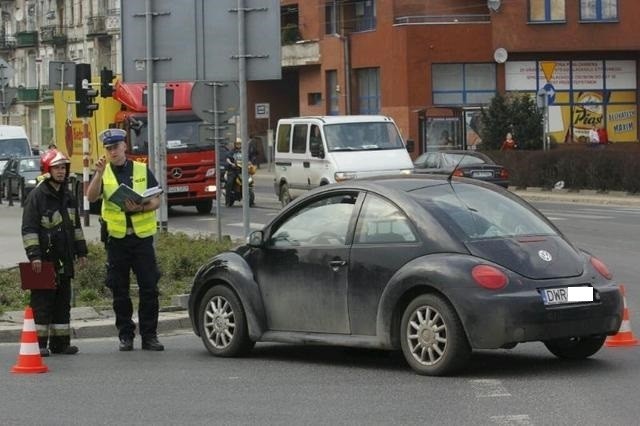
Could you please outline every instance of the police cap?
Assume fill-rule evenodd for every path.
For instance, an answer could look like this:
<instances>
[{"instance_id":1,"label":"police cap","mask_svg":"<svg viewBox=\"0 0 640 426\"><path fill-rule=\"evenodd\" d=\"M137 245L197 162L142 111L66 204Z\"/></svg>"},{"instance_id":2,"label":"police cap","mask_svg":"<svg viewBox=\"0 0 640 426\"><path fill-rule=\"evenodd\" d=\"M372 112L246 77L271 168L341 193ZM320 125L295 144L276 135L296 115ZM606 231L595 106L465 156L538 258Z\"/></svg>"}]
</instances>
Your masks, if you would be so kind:
<instances>
[{"instance_id":1,"label":"police cap","mask_svg":"<svg viewBox=\"0 0 640 426\"><path fill-rule=\"evenodd\" d=\"M121 129L113 128L115 129L108 129L103 131L99 134L99 138L102 142L104 146L111 145L125 140L126 135L126 131Z\"/></svg>"}]
</instances>

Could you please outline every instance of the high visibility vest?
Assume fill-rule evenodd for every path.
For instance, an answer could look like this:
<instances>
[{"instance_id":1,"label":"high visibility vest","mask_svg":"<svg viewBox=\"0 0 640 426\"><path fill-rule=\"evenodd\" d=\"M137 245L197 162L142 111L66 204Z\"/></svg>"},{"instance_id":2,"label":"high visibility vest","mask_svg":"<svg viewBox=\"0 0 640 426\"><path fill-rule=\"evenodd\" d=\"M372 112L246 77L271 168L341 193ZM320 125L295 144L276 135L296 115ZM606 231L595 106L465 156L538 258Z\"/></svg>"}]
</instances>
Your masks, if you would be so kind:
<instances>
[{"instance_id":1,"label":"high visibility vest","mask_svg":"<svg viewBox=\"0 0 640 426\"><path fill-rule=\"evenodd\" d=\"M109 235L115 238L125 238L127 229L126 216L117 204L107 201L110 197L117 189L119 185L115 176L110 166L107 166L102 177L103 191L103 199L101 212L103 220L106 222ZM134 213L130 216L132 225L134 232L137 236L142 238L154 235L156 232L156 215L154 211ZM145 163L137 162L133 161L133 190L139 193L143 193L147 188L147 168Z\"/></svg>"}]
</instances>

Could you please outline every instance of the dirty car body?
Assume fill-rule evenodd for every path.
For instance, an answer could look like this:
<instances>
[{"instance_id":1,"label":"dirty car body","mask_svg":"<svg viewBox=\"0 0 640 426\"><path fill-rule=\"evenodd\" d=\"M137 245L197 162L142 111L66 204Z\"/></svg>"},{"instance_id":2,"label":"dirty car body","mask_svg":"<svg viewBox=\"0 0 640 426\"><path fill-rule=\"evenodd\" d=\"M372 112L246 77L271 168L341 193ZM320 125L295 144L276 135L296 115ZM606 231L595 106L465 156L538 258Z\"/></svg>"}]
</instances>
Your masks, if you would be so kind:
<instances>
[{"instance_id":1,"label":"dirty car body","mask_svg":"<svg viewBox=\"0 0 640 426\"><path fill-rule=\"evenodd\" d=\"M595 257L573 246L543 215L520 198L492 184L470 180L413 175L369 179L322 187L291 203L261 231L253 232L246 246L217 255L199 269L195 277L188 307L194 331L213 355L236 356L248 351L258 341L329 344L401 350L410 366L419 374L448 375L464 367L473 349L509 348L525 341L544 341L551 352L562 358L585 358L599 350L606 336L616 333L622 320L622 297L606 266ZM583 299L576 301L566 296L577 292Z\"/></svg>"}]
</instances>

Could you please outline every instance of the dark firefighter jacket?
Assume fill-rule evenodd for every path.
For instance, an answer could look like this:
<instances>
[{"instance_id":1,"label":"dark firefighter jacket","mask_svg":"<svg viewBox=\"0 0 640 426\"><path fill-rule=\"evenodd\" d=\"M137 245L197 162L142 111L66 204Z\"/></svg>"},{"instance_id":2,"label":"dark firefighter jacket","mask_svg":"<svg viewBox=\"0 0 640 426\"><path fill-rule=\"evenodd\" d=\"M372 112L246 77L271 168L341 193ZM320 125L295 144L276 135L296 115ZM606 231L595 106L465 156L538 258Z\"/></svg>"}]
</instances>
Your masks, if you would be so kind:
<instances>
[{"instance_id":1,"label":"dark firefighter jacket","mask_svg":"<svg viewBox=\"0 0 640 426\"><path fill-rule=\"evenodd\" d=\"M32 190L26 199L23 211L22 237L27 256L30 261L37 259L54 262L57 273L69 277L73 277L74 273L73 263L75 258L87 256L87 248L82 229L76 202L62 184L61 191L57 191L45 180Z\"/></svg>"}]
</instances>

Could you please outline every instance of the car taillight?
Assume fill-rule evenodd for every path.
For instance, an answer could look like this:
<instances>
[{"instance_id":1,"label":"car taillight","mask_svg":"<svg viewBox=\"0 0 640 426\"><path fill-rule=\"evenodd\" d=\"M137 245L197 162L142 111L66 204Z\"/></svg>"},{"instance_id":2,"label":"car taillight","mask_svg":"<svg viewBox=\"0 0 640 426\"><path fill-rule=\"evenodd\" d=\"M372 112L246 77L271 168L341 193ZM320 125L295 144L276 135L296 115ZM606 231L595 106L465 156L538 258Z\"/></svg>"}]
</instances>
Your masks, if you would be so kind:
<instances>
[{"instance_id":1,"label":"car taillight","mask_svg":"<svg viewBox=\"0 0 640 426\"><path fill-rule=\"evenodd\" d=\"M509 173L507 169L506 168L502 168L500 171L499 176L501 179L508 179L509 177Z\"/></svg>"},{"instance_id":2,"label":"car taillight","mask_svg":"<svg viewBox=\"0 0 640 426\"><path fill-rule=\"evenodd\" d=\"M590 257L590 261L593 266L602 276L608 280L612 279L612 275L608 268L602 261L595 257Z\"/></svg>"},{"instance_id":3,"label":"car taillight","mask_svg":"<svg viewBox=\"0 0 640 426\"><path fill-rule=\"evenodd\" d=\"M487 289L496 290L503 288L507 284L508 280L507 276L503 272L496 268L488 265L477 265L472 270L472 276L476 283Z\"/></svg>"},{"instance_id":4,"label":"car taillight","mask_svg":"<svg viewBox=\"0 0 640 426\"><path fill-rule=\"evenodd\" d=\"M454 176L460 177L464 177L464 174L462 170L460 169L455 169L452 174Z\"/></svg>"}]
</instances>

